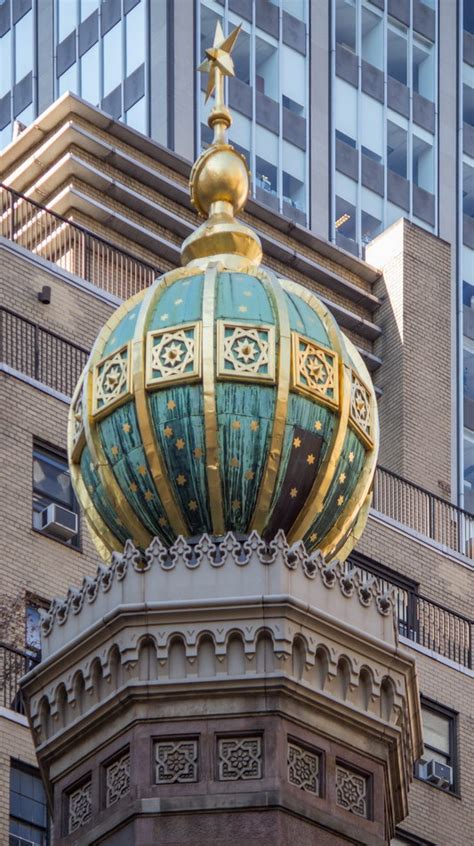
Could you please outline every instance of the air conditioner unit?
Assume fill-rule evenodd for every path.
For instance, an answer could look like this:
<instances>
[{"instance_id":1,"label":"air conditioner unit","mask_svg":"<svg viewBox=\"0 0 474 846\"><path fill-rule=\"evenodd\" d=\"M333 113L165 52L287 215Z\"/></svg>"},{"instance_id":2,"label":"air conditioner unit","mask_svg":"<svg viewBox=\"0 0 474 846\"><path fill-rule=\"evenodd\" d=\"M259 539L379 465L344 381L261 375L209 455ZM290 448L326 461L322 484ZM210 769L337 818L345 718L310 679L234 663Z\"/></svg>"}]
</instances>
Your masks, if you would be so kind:
<instances>
[{"instance_id":1,"label":"air conditioner unit","mask_svg":"<svg viewBox=\"0 0 474 846\"><path fill-rule=\"evenodd\" d=\"M51 502L41 513L41 531L45 532L63 540L69 540L77 535L78 531L78 523L77 514L67 508Z\"/></svg>"},{"instance_id":2,"label":"air conditioner unit","mask_svg":"<svg viewBox=\"0 0 474 846\"><path fill-rule=\"evenodd\" d=\"M447 788L451 786L453 781L453 769L448 765L432 759L423 764L421 768L421 777L430 783L442 788Z\"/></svg>"}]
</instances>

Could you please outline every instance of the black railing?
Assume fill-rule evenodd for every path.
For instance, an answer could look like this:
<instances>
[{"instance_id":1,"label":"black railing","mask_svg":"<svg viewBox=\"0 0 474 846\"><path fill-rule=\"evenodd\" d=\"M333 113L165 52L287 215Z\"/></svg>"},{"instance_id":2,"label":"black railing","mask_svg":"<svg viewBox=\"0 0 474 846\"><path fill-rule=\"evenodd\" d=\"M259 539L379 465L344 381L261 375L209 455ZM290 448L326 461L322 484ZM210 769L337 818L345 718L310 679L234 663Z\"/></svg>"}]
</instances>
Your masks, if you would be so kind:
<instances>
[{"instance_id":1,"label":"black railing","mask_svg":"<svg viewBox=\"0 0 474 846\"><path fill-rule=\"evenodd\" d=\"M38 656L33 655L6 644L0 641L0 705L5 708L24 715L24 708L19 685L21 678L38 663Z\"/></svg>"},{"instance_id":2,"label":"black railing","mask_svg":"<svg viewBox=\"0 0 474 846\"><path fill-rule=\"evenodd\" d=\"M378 465L375 476L374 487L373 508L381 513L448 548L469 557L474 557L474 516L468 512L394 473Z\"/></svg>"},{"instance_id":3,"label":"black railing","mask_svg":"<svg viewBox=\"0 0 474 846\"><path fill-rule=\"evenodd\" d=\"M14 369L66 395L71 396L89 355L87 350L73 343L4 307L0 307L0 361Z\"/></svg>"},{"instance_id":4,"label":"black railing","mask_svg":"<svg viewBox=\"0 0 474 846\"><path fill-rule=\"evenodd\" d=\"M469 669L474 669L473 657L474 637L474 621L422 596L414 590L395 584L378 573L363 567L357 557L350 557L346 563L346 568L358 570L365 579L375 579L377 585L382 589L392 588L397 616L399 634L413 642Z\"/></svg>"},{"instance_id":5,"label":"black railing","mask_svg":"<svg viewBox=\"0 0 474 846\"><path fill-rule=\"evenodd\" d=\"M62 216L51 211L20 193L0 183L0 235L16 243L37 255L62 267L98 287L124 300L151 284L161 272L156 266L152 265Z\"/></svg>"}]
</instances>

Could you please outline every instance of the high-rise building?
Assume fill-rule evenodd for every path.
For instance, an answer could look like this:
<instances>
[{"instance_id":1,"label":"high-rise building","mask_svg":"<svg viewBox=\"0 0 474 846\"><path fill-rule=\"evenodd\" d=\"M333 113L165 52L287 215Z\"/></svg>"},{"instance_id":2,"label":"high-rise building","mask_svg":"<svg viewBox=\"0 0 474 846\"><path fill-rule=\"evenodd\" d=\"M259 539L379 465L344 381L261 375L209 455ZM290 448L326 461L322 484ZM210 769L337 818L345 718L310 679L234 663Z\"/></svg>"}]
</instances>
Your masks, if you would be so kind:
<instances>
[{"instance_id":1,"label":"high-rise building","mask_svg":"<svg viewBox=\"0 0 474 846\"><path fill-rule=\"evenodd\" d=\"M474 13L470 1L440 3L436 0L196 0L4 0L0 5L0 145L10 142L16 121L25 126L67 89L190 160L209 142L206 107L193 71L218 17L227 28L242 22L242 33L235 55L236 77L228 82L230 103L235 115L231 140L248 158L253 175L253 194L258 201L356 255L363 255L366 244L402 216L452 244L452 306L449 318L456 327L457 382L453 381L453 427L458 435L453 444L453 499L468 510L474 511L474 357L471 303L474 286L473 166L474 139Z\"/></svg>"}]
</instances>

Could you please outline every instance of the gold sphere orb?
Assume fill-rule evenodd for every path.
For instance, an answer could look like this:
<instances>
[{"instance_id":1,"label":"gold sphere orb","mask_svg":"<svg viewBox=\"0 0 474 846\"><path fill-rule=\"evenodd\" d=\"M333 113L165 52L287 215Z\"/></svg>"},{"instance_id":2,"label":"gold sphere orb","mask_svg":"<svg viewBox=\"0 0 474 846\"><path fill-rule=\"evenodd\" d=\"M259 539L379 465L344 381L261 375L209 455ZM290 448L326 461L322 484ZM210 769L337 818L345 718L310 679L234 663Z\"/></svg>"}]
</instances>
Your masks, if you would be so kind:
<instances>
[{"instance_id":1,"label":"gold sphere orb","mask_svg":"<svg viewBox=\"0 0 474 846\"><path fill-rule=\"evenodd\" d=\"M245 204L248 195L249 185L249 172L244 158L230 145L212 146L202 154L194 165L191 177L191 194L192 200L198 212L204 216L208 214L212 203L221 202L227 202L232 205L235 214L239 212Z\"/></svg>"}]
</instances>

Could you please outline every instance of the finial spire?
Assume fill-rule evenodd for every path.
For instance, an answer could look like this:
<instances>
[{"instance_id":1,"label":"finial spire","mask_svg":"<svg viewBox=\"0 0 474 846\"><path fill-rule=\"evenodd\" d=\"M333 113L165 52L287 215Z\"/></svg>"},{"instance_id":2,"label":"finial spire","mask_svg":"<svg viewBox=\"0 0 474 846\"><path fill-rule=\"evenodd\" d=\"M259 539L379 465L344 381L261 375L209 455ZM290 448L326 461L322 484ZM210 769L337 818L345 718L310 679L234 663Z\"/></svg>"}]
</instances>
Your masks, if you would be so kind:
<instances>
[{"instance_id":1,"label":"finial spire","mask_svg":"<svg viewBox=\"0 0 474 846\"><path fill-rule=\"evenodd\" d=\"M219 21L216 26L213 46L205 50L206 58L197 70L209 74L205 102L215 93L215 103L208 117L208 125L215 131L212 145L201 154L192 169L190 181L191 201L200 215L209 217L207 221L186 239L182 247L181 256L184 265L203 264L203 260L221 260L228 269L240 269L247 265L257 265L261 262L262 251L259 238L251 229L236 221L234 215L243 209L248 196L250 175L245 158L228 143L226 133L233 120L224 99L224 76L231 77L235 75L231 53L241 28L240 24L225 38Z\"/></svg>"}]
</instances>

